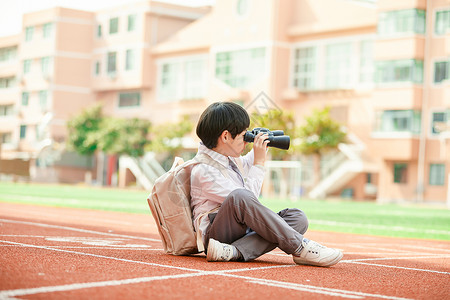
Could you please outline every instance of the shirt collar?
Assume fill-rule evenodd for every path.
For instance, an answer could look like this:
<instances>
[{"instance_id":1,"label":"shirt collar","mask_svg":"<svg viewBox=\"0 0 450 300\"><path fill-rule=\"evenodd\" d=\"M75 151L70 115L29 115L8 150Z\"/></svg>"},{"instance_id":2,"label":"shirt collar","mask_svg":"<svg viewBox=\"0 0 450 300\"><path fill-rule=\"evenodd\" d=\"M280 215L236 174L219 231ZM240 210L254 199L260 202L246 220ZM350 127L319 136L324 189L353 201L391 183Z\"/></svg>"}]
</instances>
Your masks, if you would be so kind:
<instances>
[{"instance_id":1,"label":"shirt collar","mask_svg":"<svg viewBox=\"0 0 450 300\"><path fill-rule=\"evenodd\" d=\"M229 162L229 157L228 157L217 152L213 150L208 148L201 142L200 142L198 150L198 153L204 153L208 155L216 161L218 162L225 167L228 168L230 163Z\"/></svg>"}]
</instances>

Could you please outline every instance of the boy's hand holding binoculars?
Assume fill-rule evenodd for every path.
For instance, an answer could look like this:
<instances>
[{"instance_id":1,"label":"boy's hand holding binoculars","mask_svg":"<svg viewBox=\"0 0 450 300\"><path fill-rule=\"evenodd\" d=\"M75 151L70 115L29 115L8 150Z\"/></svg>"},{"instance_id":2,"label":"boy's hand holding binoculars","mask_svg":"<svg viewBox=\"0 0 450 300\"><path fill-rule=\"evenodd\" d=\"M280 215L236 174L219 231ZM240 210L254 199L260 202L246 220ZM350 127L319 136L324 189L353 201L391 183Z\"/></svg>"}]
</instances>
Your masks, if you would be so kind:
<instances>
[{"instance_id":1,"label":"boy's hand holding binoculars","mask_svg":"<svg viewBox=\"0 0 450 300\"><path fill-rule=\"evenodd\" d=\"M253 148L254 152L254 165L257 165L264 166L266 158L267 152L267 145L269 142L268 138L268 134L263 132L259 132L256 136L255 135Z\"/></svg>"}]
</instances>

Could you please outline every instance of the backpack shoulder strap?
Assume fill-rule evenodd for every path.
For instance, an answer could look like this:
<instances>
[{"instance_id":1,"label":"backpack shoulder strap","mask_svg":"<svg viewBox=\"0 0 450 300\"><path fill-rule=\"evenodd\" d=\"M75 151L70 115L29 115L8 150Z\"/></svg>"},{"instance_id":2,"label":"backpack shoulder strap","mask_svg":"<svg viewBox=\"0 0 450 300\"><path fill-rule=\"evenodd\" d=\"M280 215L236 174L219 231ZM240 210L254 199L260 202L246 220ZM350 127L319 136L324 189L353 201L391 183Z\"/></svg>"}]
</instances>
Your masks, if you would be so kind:
<instances>
[{"instance_id":1,"label":"backpack shoulder strap","mask_svg":"<svg viewBox=\"0 0 450 300\"><path fill-rule=\"evenodd\" d=\"M192 159L195 161L199 163L203 163L211 166L217 169L221 172L221 174L227 178L229 178L228 170L222 165L205 153L199 153Z\"/></svg>"}]
</instances>

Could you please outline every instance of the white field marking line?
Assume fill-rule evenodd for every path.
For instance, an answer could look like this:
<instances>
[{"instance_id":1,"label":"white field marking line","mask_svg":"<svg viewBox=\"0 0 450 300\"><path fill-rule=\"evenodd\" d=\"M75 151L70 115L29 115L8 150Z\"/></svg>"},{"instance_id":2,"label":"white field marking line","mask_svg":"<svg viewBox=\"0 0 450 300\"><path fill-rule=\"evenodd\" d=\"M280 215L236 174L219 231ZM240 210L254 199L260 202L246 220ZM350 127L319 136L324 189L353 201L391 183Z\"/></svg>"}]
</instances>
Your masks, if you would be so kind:
<instances>
[{"instance_id":1,"label":"white field marking line","mask_svg":"<svg viewBox=\"0 0 450 300\"><path fill-rule=\"evenodd\" d=\"M71 249L92 249L111 250L123 250L142 251L164 251L164 249L145 248L141 248L129 247L131 248L123 247L118 248L116 247L107 247L109 246L101 247L92 247L72 246L45 246L48 247L56 248ZM17 247L17 245L0 245L0 248L5 247L3 248L10 247Z\"/></svg>"},{"instance_id":2,"label":"white field marking line","mask_svg":"<svg viewBox=\"0 0 450 300\"><path fill-rule=\"evenodd\" d=\"M399 254L402 253L417 253L417 251L415 252L408 250L402 250L394 247L390 248L385 248L377 246L356 245L347 245L351 248L352 247L356 248L371 249L384 250L390 252L399 252ZM428 250L431 248L427 248Z\"/></svg>"},{"instance_id":3,"label":"white field marking line","mask_svg":"<svg viewBox=\"0 0 450 300\"><path fill-rule=\"evenodd\" d=\"M71 253L96 257L110 259L127 262L131 262L149 265L176 269L190 271L201 272L205 272L201 270L191 269L166 265L157 264L153 263L149 263L124 259L99 255L85 253L81 252L64 250L59 249L55 249L48 247L38 246L25 244L6 241L2 242L10 243L18 245L31 247L44 249L63 252ZM265 267L255 268L239 269L222 271L219 273L229 272L233 272L248 271L259 269L266 269L286 267L293 267L296 265L280 265L276 266ZM30 223L34 225L46 225L46 224L27 222L24 223ZM428 270L435 273L439 271ZM373 264L380 267L384 265L379 265ZM0 300L2 295L0 291ZM14 222L21 222L19 221L11 221ZM427 270L423 270L420 269L418 270L425 271ZM47 226L53 226L52 224ZM358 262L352 262L357 264ZM392 268L393 266L387 266ZM222 275L218 274L216 275ZM283 284L283 282L280 283ZM363 264L365 263L360 263Z\"/></svg>"},{"instance_id":4,"label":"white field marking line","mask_svg":"<svg viewBox=\"0 0 450 300\"><path fill-rule=\"evenodd\" d=\"M161 242L161 240L160 239L156 239L141 237L127 235L110 233L102 232L98 231L81 229L72 227L55 225L33 222L21 221L2 219L0 219L0 223L3 222L20 224L31 225L42 227L51 228L61 229L79 232L96 234L110 236L118 237L122 237L134 239L139 239L149 241L157 242Z\"/></svg>"},{"instance_id":5,"label":"white field marking line","mask_svg":"<svg viewBox=\"0 0 450 300\"><path fill-rule=\"evenodd\" d=\"M364 265L380 267L392 268L399 269L417 271L428 272L442 274L450 275L450 272L438 271L434 270L422 269L406 267L395 266L379 264L368 263L360 262L352 262L350 261L346 263L348 263Z\"/></svg>"},{"instance_id":6,"label":"white field marking line","mask_svg":"<svg viewBox=\"0 0 450 300\"><path fill-rule=\"evenodd\" d=\"M100 287L117 286L129 284L135 284L149 282L159 280L173 279L184 278L207 275L208 273L198 272L200 273L192 273L173 275L160 276L135 278L119 280L115 280L95 282L79 283L70 284L55 286L51 286L32 288L0 291L0 299L3 299L11 297L23 296L36 294L58 292L63 292L91 288Z\"/></svg>"},{"instance_id":7,"label":"white field marking line","mask_svg":"<svg viewBox=\"0 0 450 300\"><path fill-rule=\"evenodd\" d=\"M306 285L286 282L282 282L264 279L257 279L249 277L247 278L247 282L264 285L272 286L274 287L290 289L327 295L330 296L336 296L340 297L358 299L362 299L366 297L371 297L387 299L405 300L409 298L402 298L398 297L375 294L365 293L361 292L351 291L336 289ZM244 276L236 276L241 278Z\"/></svg>"},{"instance_id":8,"label":"white field marking line","mask_svg":"<svg viewBox=\"0 0 450 300\"><path fill-rule=\"evenodd\" d=\"M365 224L345 222L341 222L321 220L310 220L310 224L326 225L335 226L347 226L364 228L373 229L379 229L393 231L413 232L420 233L441 234L450 235L450 231L445 230L423 229L417 229L398 226L390 226L370 224Z\"/></svg>"},{"instance_id":9,"label":"white field marking line","mask_svg":"<svg viewBox=\"0 0 450 300\"><path fill-rule=\"evenodd\" d=\"M0 236L7 237L16 237L21 238L25 237L30 238L42 238L48 241L52 241L74 243L80 243L85 245L109 247L124 248L151 248L151 245L133 244L127 244L121 245L117 243L128 241L127 239L114 237L101 237L103 238L96 237L92 237L56 236L49 236L27 235L12 235L14 234L4 235L0 234ZM51 247L58 247L77 248L74 246L58 246L48 245ZM79 247L82 248L89 248L87 247Z\"/></svg>"},{"instance_id":10,"label":"white field marking line","mask_svg":"<svg viewBox=\"0 0 450 300\"><path fill-rule=\"evenodd\" d=\"M435 247L435 246L431 248L429 247L422 246L416 245L403 245L401 246L409 248L422 249L430 251L429 250L431 249L440 251L449 252L450 252L450 249L446 248ZM450 246L450 243L449 244Z\"/></svg>"},{"instance_id":11,"label":"white field marking line","mask_svg":"<svg viewBox=\"0 0 450 300\"><path fill-rule=\"evenodd\" d=\"M398 260L419 259L427 259L446 258L450 258L450 255L446 254L429 254L431 255L423 256L415 256L395 257L390 257L370 258L359 259L347 260L342 260L339 262L344 263L350 263L368 261L392 260Z\"/></svg>"},{"instance_id":12,"label":"white field marking line","mask_svg":"<svg viewBox=\"0 0 450 300\"><path fill-rule=\"evenodd\" d=\"M141 263L145 264L196 272L194 273L136 278L131 279L84 283L69 284L65 285L13 290L0 291L0 300L9 297L22 296L34 294L67 291L97 287L115 286L127 284L134 284L159 280L183 278L210 275L224 276L241 279L245 279L251 283L256 283L261 285L292 289L306 292L322 294L333 296L338 296L348 298L356 298L371 297L387 299L407 299L382 295L357 292L345 290L327 288L310 285L305 285L272 280L260 279L252 277L239 275L229 274L237 272L279 268L295 267L295 265L281 265L264 267L236 269L217 271L206 271L151 263L147 263L98 255L94 255L72 251L68 251L39 246L10 242L11 243L34 248L73 253L97 257L113 259L128 262Z\"/></svg>"},{"instance_id":13,"label":"white field marking line","mask_svg":"<svg viewBox=\"0 0 450 300\"><path fill-rule=\"evenodd\" d=\"M176 269L184 271L199 272L206 272L202 270L173 266L147 262L118 258L114 257L95 254L75 251L60 249L56 249L52 247L35 245L21 243L9 241L0 240L0 242L12 244L18 246L34 248L49 250L66 253L77 254L85 256L90 256L98 258L110 259L124 262L128 262L142 264L152 266L163 267L172 269ZM232 272L249 271L256 270L277 268L292 267L297 266L293 264L287 265L280 265L264 267L251 268L237 269L225 270L219 272ZM213 272L218 272L217 270Z\"/></svg>"},{"instance_id":14,"label":"white field marking line","mask_svg":"<svg viewBox=\"0 0 450 300\"><path fill-rule=\"evenodd\" d=\"M103 258L115 260L125 262L129 262L136 263L153 266L164 267L182 270L187 271L198 271L198 270L180 267L159 264L146 262L136 261L125 259L107 256L95 254L81 252L61 249L58 249L46 246L41 246L21 243L15 242L10 241L0 240L0 242L25 247L35 248L49 250L66 253L77 254L86 256L90 256L99 258Z\"/></svg>"},{"instance_id":15,"label":"white field marking line","mask_svg":"<svg viewBox=\"0 0 450 300\"><path fill-rule=\"evenodd\" d=\"M343 254L346 255L361 255L365 256L368 255L384 255L387 253L385 252L351 252L343 251ZM283 253L274 253L268 252L270 253L266 253L266 255L270 255L277 256L286 257L291 256L291 255ZM413 252L415 253L411 253L411 255L416 255L421 254L417 252ZM398 255L404 255L404 253L398 253ZM440 254L435 254L438 255Z\"/></svg>"}]
</instances>

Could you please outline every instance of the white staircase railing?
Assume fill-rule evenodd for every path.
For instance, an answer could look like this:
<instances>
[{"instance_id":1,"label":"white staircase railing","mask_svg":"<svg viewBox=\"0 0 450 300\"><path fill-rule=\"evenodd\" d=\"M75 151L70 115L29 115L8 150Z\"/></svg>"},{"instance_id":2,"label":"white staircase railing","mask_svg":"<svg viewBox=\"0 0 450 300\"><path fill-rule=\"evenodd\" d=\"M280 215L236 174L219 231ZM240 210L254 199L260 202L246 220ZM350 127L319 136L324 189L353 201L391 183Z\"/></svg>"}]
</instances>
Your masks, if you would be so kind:
<instances>
[{"instance_id":1,"label":"white staircase railing","mask_svg":"<svg viewBox=\"0 0 450 300\"><path fill-rule=\"evenodd\" d=\"M165 171L155 158L153 153L148 153L141 158L137 158L125 156L121 156L119 160L119 174L125 174L127 169L134 175L138 184L147 190L151 190L153 186L156 179L166 172ZM125 185L125 176L122 175L119 179L119 186L124 187Z\"/></svg>"},{"instance_id":2,"label":"white staircase railing","mask_svg":"<svg viewBox=\"0 0 450 300\"><path fill-rule=\"evenodd\" d=\"M322 198L344 186L347 182L353 178L355 174L359 173L364 171L364 163L360 155L365 146L355 135L349 134L348 138L353 144L339 144L338 147L339 152L332 158L328 160L327 165L321 167L321 173L323 176L320 182L307 194L311 198Z\"/></svg>"}]
</instances>

